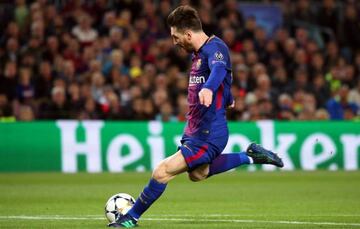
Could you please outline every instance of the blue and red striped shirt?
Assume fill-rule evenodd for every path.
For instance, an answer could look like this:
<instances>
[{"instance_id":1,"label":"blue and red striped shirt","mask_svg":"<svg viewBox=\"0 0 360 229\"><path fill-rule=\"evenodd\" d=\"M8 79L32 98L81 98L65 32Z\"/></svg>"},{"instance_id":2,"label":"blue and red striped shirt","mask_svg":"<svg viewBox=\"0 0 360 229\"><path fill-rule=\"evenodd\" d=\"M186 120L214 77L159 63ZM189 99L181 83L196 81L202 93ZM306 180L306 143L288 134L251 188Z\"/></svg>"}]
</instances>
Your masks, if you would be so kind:
<instances>
[{"instance_id":1,"label":"blue and red striped shirt","mask_svg":"<svg viewBox=\"0 0 360 229\"><path fill-rule=\"evenodd\" d=\"M229 50L225 43L220 38L213 36L196 52L192 56L192 64L189 78L188 93L189 112L187 116L187 124L185 128L185 133L187 136L194 137L205 140L222 136L228 135L227 123L225 114L227 106L231 105L233 101L230 89L232 80L231 65ZM212 104L208 107L200 104L199 98L198 94L202 88L207 88L213 91L213 97Z\"/></svg>"}]
</instances>

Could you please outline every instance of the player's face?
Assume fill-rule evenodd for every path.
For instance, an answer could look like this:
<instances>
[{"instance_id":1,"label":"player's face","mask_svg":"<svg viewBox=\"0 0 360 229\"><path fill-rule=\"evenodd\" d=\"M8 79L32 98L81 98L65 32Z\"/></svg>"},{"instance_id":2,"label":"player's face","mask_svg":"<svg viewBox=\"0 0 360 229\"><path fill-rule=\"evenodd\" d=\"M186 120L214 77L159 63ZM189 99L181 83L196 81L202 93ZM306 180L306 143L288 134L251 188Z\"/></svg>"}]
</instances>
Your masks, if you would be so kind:
<instances>
[{"instance_id":1,"label":"player's face","mask_svg":"<svg viewBox=\"0 0 360 229\"><path fill-rule=\"evenodd\" d=\"M175 45L182 48L188 52L190 53L194 51L194 48L191 42L191 33L188 29L183 32L178 31L175 27L171 27L171 34L173 41L174 45Z\"/></svg>"}]
</instances>

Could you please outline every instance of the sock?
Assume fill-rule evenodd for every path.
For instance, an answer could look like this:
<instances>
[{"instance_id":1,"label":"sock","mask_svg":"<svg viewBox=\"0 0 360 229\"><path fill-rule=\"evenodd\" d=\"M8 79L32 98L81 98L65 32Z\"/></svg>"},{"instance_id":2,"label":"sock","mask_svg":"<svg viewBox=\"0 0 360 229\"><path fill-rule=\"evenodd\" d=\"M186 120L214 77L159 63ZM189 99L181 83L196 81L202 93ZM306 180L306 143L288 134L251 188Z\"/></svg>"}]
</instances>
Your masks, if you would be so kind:
<instances>
[{"instance_id":1,"label":"sock","mask_svg":"<svg viewBox=\"0 0 360 229\"><path fill-rule=\"evenodd\" d=\"M128 214L137 220L138 220L143 213L151 206L153 202L157 200L165 190L167 184L158 183L155 179L151 179L147 186L144 189L137 199L133 207L129 210Z\"/></svg>"},{"instance_id":2,"label":"sock","mask_svg":"<svg viewBox=\"0 0 360 229\"><path fill-rule=\"evenodd\" d=\"M251 162L251 158L246 155L246 153L241 153L221 154L214 160L210 166L209 171L209 173L208 177L212 176L213 175L221 173L237 167L244 164L250 164Z\"/></svg>"}]
</instances>

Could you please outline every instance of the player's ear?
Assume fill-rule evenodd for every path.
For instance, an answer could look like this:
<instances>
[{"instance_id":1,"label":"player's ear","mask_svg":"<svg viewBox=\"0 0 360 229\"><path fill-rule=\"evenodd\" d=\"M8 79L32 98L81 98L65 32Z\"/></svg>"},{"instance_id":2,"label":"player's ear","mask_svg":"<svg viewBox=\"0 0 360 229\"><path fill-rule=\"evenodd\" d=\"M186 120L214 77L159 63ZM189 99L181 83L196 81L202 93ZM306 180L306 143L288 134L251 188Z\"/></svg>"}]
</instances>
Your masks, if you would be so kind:
<instances>
[{"instance_id":1,"label":"player's ear","mask_svg":"<svg viewBox=\"0 0 360 229\"><path fill-rule=\"evenodd\" d=\"M192 31L190 30L186 30L184 33L185 36L187 40L191 40L192 36Z\"/></svg>"}]
</instances>

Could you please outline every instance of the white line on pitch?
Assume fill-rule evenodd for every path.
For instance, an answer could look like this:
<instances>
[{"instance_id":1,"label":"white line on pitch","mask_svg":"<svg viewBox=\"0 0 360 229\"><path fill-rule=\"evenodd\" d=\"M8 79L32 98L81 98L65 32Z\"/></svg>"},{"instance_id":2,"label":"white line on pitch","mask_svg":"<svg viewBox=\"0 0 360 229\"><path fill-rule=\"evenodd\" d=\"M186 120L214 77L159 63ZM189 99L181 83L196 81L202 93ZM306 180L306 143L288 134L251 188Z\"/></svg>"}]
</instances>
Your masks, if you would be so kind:
<instances>
[{"instance_id":1,"label":"white line on pitch","mask_svg":"<svg viewBox=\"0 0 360 229\"><path fill-rule=\"evenodd\" d=\"M290 224L313 225L321 225L344 226L356 226L360 227L360 223L350 223L328 222L317 222L295 221L282 221L284 220L277 221L263 220L241 219L192 219L186 218L188 219L182 218L144 218L141 220L152 221L190 221L213 222L246 223L260 223L283 224ZM55 216L30 216L21 215L17 216L0 216L0 219L7 219L28 220L104 220L104 217L77 217Z\"/></svg>"},{"instance_id":2,"label":"white line on pitch","mask_svg":"<svg viewBox=\"0 0 360 229\"><path fill-rule=\"evenodd\" d=\"M204 218L215 217L252 217L255 215L253 214L195 214L197 213L191 214L165 214L160 213L156 214L146 214L147 217L156 217L160 216L171 217L189 217L196 218L200 217ZM326 214L308 215L305 214L301 215L288 215L286 216L293 217L360 217L360 214ZM270 214L258 214L258 216L263 216L270 217L275 216L273 217L277 217L280 215ZM84 215L84 217L101 217L101 215Z\"/></svg>"},{"instance_id":3,"label":"white line on pitch","mask_svg":"<svg viewBox=\"0 0 360 229\"><path fill-rule=\"evenodd\" d=\"M203 214L205 215L197 214L191 214L193 215L187 214L163 214L159 213L157 214L148 214L145 216L152 217L156 217L160 215L162 216L171 217L194 217L192 218L203 217L207 218L210 217L251 217L255 215L253 214ZM360 214L321 214L317 215L288 215L286 216L293 217L360 217ZM273 216L277 217L280 215L271 214L273 215L266 214L260 215L262 214L258 214L258 216L264 216L269 217ZM98 217L100 215L86 215L90 217L92 216L96 216Z\"/></svg>"}]
</instances>

